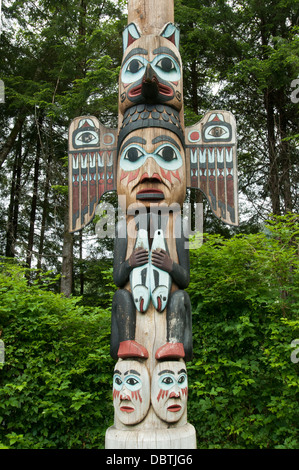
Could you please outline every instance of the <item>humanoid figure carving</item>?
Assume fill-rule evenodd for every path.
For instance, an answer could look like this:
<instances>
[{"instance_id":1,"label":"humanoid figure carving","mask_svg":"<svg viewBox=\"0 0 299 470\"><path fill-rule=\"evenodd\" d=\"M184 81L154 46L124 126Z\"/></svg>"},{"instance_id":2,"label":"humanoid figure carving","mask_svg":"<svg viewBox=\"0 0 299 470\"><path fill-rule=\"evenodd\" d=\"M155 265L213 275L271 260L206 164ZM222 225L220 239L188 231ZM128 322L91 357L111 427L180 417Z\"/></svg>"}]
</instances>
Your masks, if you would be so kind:
<instances>
[{"instance_id":1,"label":"humanoid figure carving","mask_svg":"<svg viewBox=\"0 0 299 470\"><path fill-rule=\"evenodd\" d=\"M175 283L178 288L170 293L166 307L167 329L166 343L156 351L156 359L166 359L183 358L188 361L192 356L192 341L191 308L189 296L184 290L189 284L189 252L185 244L186 240L180 227L177 232L178 236L176 240L176 248L178 256L178 263L173 261L166 250L155 250L150 253L145 249L136 248L127 259L127 236L125 236L127 225L125 221L121 221L117 227L114 254L114 282L120 288L114 295L112 306L111 352L112 358L139 357L148 358L148 352L143 346L135 341L136 313L136 306L131 292L125 288L128 284L131 272L135 267L148 266L150 256L152 265L162 270L170 275L172 283ZM177 226L181 223L180 214L176 219ZM147 213L149 222L152 214ZM148 245L151 246L151 238ZM148 233L152 232L149 228Z\"/></svg>"}]
</instances>

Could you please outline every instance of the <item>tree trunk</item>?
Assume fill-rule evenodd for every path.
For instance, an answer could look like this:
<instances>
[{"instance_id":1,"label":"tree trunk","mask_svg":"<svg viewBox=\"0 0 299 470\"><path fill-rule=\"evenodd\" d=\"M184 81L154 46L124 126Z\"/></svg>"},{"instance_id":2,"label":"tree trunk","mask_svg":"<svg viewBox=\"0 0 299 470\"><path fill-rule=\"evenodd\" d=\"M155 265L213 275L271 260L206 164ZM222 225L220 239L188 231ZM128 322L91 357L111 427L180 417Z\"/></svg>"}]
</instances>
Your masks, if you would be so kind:
<instances>
[{"instance_id":1,"label":"tree trunk","mask_svg":"<svg viewBox=\"0 0 299 470\"><path fill-rule=\"evenodd\" d=\"M269 181L268 185L272 207L272 213L279 216L281 212L280 207L280 196L279 175L278 156L276 150L275 128L274 109L274 104L273 93L267 88L264 94L264 101L267 114L267 130L268 150L270 167L269 170Z\"/></svg>"},{"instance_id":2,"label":"tree trunk","mask_svg":"<svg viewBox=\"0 0 299 470\"><path fill-rule=\"evenodd\" d=\"M277 94L278 94L278 103L277 103L279 114L280 147L280 158L281 166L280 170L281 174L280 179L280 185L282 189L282 194L284 201L284 211L285 213L293 211L293 203L291 189L291 181L290 174L291 168L290 153L289 143L284 140L287 136L287 123L288 121L286 107L286 97L284 91L284 89L280 89Z\"/></svg>"},{"instance_id":3,"label":"tree trunk","mask_svg":"<svg viewBox=\"0 0 299 470\"><path fill-rule=\"evenodd\" d=\"M15 246L17 234L18 217L19 203L19 197L20 185L21 173L22 165L21 167L22 147L22 135L20 130L16 151L15 159L13 168L11 188L10 197L10 202L8 210L8 217L6 237L6 257L15 257Z\"/></svg>"},{"instance_id":4,"label":"tree trunk","mask_svg":"<svg viewBox=\"0 0 299 470\"><path fill-rule=\"evenodd\" d=\"M13 146L17 137L21 130L26 117L20 112L19 116L16 119L14 126L0 152L0 168L4 162L5 161Z\"/></svg>"},{"instance_id":5,"label":"tree trunk","mask_svg":"<svg viewBox=\"0 0 299 470\"><path fill-rule=\"evenodd\" d=\"M36 155L34 167L33 192L33 194L31 206L30 223L28 239L27 255L26 260L26 264L29 268L31 267L33 246L34 240L34 231L36 215L37 204L38 190L38 184L40 163L41 149L41 142L39 134L37 139L36 150ZM38 135L42 123L42 118L37 121Z\"/></svg>"},{"instance_id":6,"label":"tree trunk","mask_svg":"<svg viewBox=\"0 0 299 470\"><path fill-rule=\"evenodd\" d=\"M68 206L65 211L64 224L64 238L63 242L62 263L62 268L61 285L60 289L63 294L68 298L72 294L73 280L73 235L69 231L69 223Z\"/></svg>"},{"instance_id":7,"label":"tree trunk","mask_svg":"<svg viewBox=\"0 0 299 470\"><path fill-rule=\"evenodd\" d=\"M41 229L39 247L38 258L37 269L41 269L41 262L43 254L44 246L45 234L46 224L49 206L48 199L50 187L50 174L51 164L53 156L52 133L52 126L51 124L50 133L50 146L48 150L48 159L46 167L46 179L45 184L44 197L42 211L42 216Z\"/></svg>"},{"instance_id":8,"label":"tree trunk","mask_svg":"<svg viewBox=\"0 0 299 470\"><path fill-rule=\"evenodd\" d=\"M79 253L80 271L80 295L83 296L84 294L84 279L83 260L83 242L82 229L79 234Z\"/></svg>"}]
</instances>

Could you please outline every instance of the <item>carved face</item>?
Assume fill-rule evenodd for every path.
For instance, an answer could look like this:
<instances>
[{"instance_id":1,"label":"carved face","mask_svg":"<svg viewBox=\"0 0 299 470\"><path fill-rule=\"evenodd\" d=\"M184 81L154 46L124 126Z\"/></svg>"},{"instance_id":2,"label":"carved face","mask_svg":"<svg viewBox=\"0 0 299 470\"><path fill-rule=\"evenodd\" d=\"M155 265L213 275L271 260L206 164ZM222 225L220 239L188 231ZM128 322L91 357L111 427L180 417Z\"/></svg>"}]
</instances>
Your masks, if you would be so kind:
<instances>
[{"instance_id":1,"label":"carved face","mask_svg":"<svg viewBox=\"0 0 299 470\"><path fill-rule=\"evenodd\" d=\"M126 203L127 207L137 202L141 202L148 208L150 204L162 202L168 205L175 202L181 205L185 199L186 189L185 154L181 141L173 132L163 128L146 128L131 132L123 141L120 148L118 156L117 183L117 190L119 195L126 195Z\"/></svg>"},{"instance_id":2,"label":"carved face","mask_svg":"<svg viewBox=\"0 0 299 470\"><path fill-rule=\"evenodd\" d=\"M113 400L115 413L122 424L129 425L136 424L146 417L150 402L150 381L148 372L146 366L138 361L129 360L127 361L118 361L115 367L113 379Z\"/></svg>"},{"instance_id":3,"label":"carved face","mask_svg":"<svg viewBox=\"0 0 299 470\"><path fill-rule=\"evenodd\" d=\"M169 40L160 36L144 36L136 40L125 50L123 60L119 81L119 109L121 116L130 106L142 103L157 104L161 103L173 107L179 111L182 107L183 88L182 71L182 66L178 48Z\"/></svg>"},{"instance_id":4,"label":"carved face","mask_svg":"<svg viewBox=\"0 0 299 470\"><path fill-rule=\"evenodd\" d=\"M162 362L157 365L153 373L151 396L152 404L156 414L164 421L171 423L177 422L182 416L187 407L188 386L187 375L184 363L177 361L171 361L167 362Z\"/></svg>"}]
</instances>

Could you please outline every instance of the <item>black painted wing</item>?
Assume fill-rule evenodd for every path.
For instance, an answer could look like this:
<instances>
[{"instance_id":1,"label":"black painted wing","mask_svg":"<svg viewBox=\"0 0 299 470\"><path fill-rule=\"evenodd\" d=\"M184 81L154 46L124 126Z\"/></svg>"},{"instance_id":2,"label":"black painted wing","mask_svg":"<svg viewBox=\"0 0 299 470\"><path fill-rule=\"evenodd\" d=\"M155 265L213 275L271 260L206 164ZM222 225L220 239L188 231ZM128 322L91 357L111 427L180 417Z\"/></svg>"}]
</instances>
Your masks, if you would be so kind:
<instances>
[{"instance_id":1,"label":"black painted wing","mask_svg":"<svg viewBox=\"0 0 299 470\"><path fill-rule=\"evenodd\" d=\"M82 229L91 221L94 216L97 205L102 195L107 191L116 190L117 130L108 128L102 125L95 116L82 116L74 119L71 124L69 130L68 157L69 155L69 232L75 232Z\"/></svg>"},{"instance_id":2,"label":"black painted wing","mask_svg":"<svg viewBox=\"0 0 299 470\"><path fill-rule=\"evenodd\" d=\"M197 188L201 190L207 198L214 214L226 223L233 225L238 225L238 182L236 146L237 148L236 125L234 117L229 111L210 111L196 124L185 129L186 155L187 177L187 186L193 188Z\"/></svg>"}]
</instances>

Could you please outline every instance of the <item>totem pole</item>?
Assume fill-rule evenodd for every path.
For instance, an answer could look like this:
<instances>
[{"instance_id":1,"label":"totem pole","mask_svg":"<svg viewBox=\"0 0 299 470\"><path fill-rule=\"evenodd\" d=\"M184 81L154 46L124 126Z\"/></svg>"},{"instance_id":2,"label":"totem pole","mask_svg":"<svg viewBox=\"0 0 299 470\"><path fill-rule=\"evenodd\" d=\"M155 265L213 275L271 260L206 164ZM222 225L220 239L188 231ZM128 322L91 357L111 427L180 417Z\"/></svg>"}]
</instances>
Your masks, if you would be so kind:
<instances>
[{"instance_id":1,"label":"totem pole","mask_svg":"<svg viewBox=\"0 0 299 470\"><path fill-rule=\"evenodd\" d=\"M162 448L189 449L196 448L195 428L187 422L188 385L186 363L192 359L192 327L190 298L185 290L189 282L189 265L188 236L185 232L181 210L188 187L199 188L207 198L215 215L225 222L234 225L238 224L236 145L236 127L234 117L227 111L210 111L194 126L184 128L182 64L179 51L179 31L174 24L174 11L173 0L128 0L128 24L123 33L123 58L119 80L119 111L118 130L104 127L95 116L81 116L72 121L69 131L69 164L70 232L80 230L92 220L98 203L104 191L116 190L125 216L118 223L115 236L114 259L114 282L118 288L113 297L111 323L111 354L116 362L113 379L114 425L106 431L106 448L123 449L141 448L154 449Z\"/></svg>"}]
</instances>

